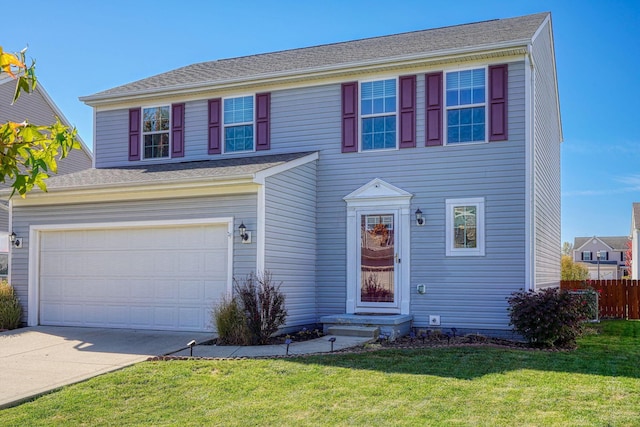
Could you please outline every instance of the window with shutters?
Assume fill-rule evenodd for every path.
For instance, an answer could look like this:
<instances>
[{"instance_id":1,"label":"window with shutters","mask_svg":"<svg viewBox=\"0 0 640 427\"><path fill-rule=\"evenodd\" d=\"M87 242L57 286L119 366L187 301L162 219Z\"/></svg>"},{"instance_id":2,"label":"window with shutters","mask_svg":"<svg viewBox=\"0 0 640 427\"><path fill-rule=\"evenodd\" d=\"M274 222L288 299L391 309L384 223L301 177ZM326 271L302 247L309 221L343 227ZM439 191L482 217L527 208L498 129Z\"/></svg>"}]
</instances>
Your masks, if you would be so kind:
<instances>
[{"instance_id":1,"label":"window with shutters","mask_svg":"<svg viewBox=\"0 0 640 427\"><path fill-rule=\"evenodd\" d=\"M582 254L582 260L586 261L590 261L592 260L591 253L590 251L583 251Z\"/></svg>"},{"instance_id":2,"label":"window with shutters","mask_svg":"<svg viewBox=\"0 0 640 427\"><path fill-rule=\"evenodd\" d=\"M396 123L397 119L396 113L397 109L397 83L396 79L388 79L366 82L362 82L360 88L361 141L361 149L364 151L369 150L392 149L397 147L397 127Z\"/></svg>"},{"instance_id":3,"label":"window with shutters","mask_svg":"<svg viewBox=\"0 0 640 427\"><path fill-rule=\"evenodd\" d=\"M142 109L142 122L143 158L147 159L168 158L170 154L170 106L160 106L158 107L150 107Z\"/></svg>"},{"instance_id":4,"label":"window with shutters","mask_svg":"<svg viewBox=\"0 0 640 427\"><path fill-rule=\"evenodd\" d=\"M224 151L227 153L247 151L254 151L254 96L243 96L241 97L227 98L223 100L223 119Z\"/></svg>"},{"instance_id":5,"label":"window with shutters","mask_svg":"<svg viewBox=\"0 0 640 427\"><path fill-rule=\"evenodd\" d=\"M446 137L447 144L478 142L483 142L487 141L486 110L487 87L486 80L486 68L471 69L446 73L445 84L446 119Z\"/></svg>"}]
</instances>

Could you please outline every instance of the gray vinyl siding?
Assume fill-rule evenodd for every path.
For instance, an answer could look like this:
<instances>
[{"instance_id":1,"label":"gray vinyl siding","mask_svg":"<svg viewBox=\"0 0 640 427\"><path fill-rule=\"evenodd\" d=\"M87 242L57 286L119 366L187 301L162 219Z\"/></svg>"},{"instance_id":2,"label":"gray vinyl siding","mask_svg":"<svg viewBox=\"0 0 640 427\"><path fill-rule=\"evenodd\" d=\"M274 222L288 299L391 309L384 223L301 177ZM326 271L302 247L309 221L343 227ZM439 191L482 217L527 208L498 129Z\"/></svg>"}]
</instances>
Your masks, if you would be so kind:
<instances>
[{"instance_id":1,"label":"gray vinyl siding","mask_svg":"<svg viewBox=\"0 0 640 427\"><path fill-rule=\"evenodd\" d=\"M266 207L265 211L266 223L265 269L273 273L273 277L276 282L282 282L282 289L286 295L286 307L288 311L288 318L286 323L288 327L309 325L317 323L316 294L316 177L316 161L304 165L268 178L265 187L266 195Z\"/></svg>"},{"instance_id":2,"label":"gray vinyl siding","mask_svg":"<svg viewBox=\"0 0 640 427\"><path fill-rule=\"evenodd\" d=\"M306 310L316 309L315 320L324 315L344 313L346 308L346 205L344 197L375 178L379 178L414 195L410 210L422 209L426 219L425 227L411 226L411 246L410 310L416 326L426 326L429 314L441 315L442 327L489 329L508 329L506 298L514 291L525 287L525 208L525 61L509 62L508 112L509 140L491 143L425 147L424 74L439 69L417 70L416 148L356 153L341 153L341 108L339 83L271 91L271 149L262 153L241 154L246 156L304 151L319 151L319 159L316 172L315 225L316 236L315 303L301 290L290 290L296 321L307 318ZM485 199L486 256L481 257L445 257L445 203L447 199L481 197ZM273 194L280 186L288 197L306 193L290 189L293 184L308 185L307 181L289 181L289 173L269 179L267 189L266 266L271 270L280 269L287 278L310 272L296 270L287 255L299 242L271 238L277 226L286 227L292 211L282 212L283 194ZM98 167L128 164L128 109L98 112L96 118ZM226 155L210 156L206 155L206 100L186 102L185 157L182 161L221 158ZM427 293L419 296L414 290L419 283L427 284ZM287 202L306 203L311 201L287 200ZM245 222L249 230L256 229Z\"/></svg>"},{"instance_id":3,"label":"gray vinyl siding","mask_svg":"<svg viewBox=\"0 0 640 427\"><path fill-rule=\"evenodd\" d=\"M13 229L19 237L23 237L23 248L12 250L11 280L25 309L23 321L27 320L28 300L27 296L28 280L29 225L69 224L73 225L106 222L171 220L225 217L241 218L249 230L256 230L257 199L255 195L167 199L159 200L77 204L71 205L61 205L14 207L14 220ZM234 248L233 273L234 277L244 277L249 273L255 271L256 259L255 245L241 245L238 234L234 233ZM123 244L123 251L127 246Z\"/></svg>"},{"instance_id":4,"label":"gray vinyl siding","mask_svg":"<svg viewBox=\"0 0 640 427\"><path fill-rule=\"evenodd\" d=\"M535 83L533 96L534 106L534 156L533 160L534 202L535 282L536 289L559 285L560 276L561 240L561 194L560 153L561 135L555 84L553 54L551 43L550 26L548 22L534 42L533 49Z\"/></svg>"}]
</instances>

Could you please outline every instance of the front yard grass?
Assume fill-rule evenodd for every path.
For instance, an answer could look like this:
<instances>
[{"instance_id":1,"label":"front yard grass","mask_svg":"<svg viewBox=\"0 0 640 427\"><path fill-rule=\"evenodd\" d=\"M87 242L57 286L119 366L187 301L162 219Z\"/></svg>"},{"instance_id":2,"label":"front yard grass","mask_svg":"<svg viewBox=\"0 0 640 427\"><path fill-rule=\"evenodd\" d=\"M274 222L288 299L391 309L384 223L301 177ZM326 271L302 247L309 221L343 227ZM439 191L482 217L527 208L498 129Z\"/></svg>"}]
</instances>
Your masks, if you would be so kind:
<instances>
[{"instance_id":1,"label":"front yard grass","mask_svg":"<svg viewBox=\"0 0 640 427\"><path fill-rule=\"evenodd\" d=\"M355 354L338 354L285 359L146 362L69 387L13 408L0 411L0 425L215 425L236 426L259 425L332 425L500 425L627 426L640 424L640 321L607 321L593 327L600 332L582 337L576 351L554 352L487 347L452 347L409 350L391 349Z\"/></svg>"}]
</instances>

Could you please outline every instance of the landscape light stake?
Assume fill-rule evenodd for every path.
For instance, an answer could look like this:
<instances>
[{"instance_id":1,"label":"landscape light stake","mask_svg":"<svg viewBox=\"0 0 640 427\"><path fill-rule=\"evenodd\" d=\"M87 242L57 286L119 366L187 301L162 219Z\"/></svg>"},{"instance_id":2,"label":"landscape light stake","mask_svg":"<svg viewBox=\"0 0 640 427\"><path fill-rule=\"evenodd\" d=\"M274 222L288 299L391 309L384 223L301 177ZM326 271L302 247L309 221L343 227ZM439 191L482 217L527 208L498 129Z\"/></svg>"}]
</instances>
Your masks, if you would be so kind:
<instances>
[{"instance_id":1,"label":"landscape light stake","mask_svg":"<svg viewBox=\"0 0 640 427\"><path fill-rule=\"evenodd\" d=\"M286 348L286 354L288 357L289 353L289 347L292 341L290 338L288 338L285 340Z\"/></svg>"},{"instance_id":2,"label":"landscape light stake","mask_svg":"<svg viewBox=\"0 0 640 427\"><path fill-rule=\"evenodd\" d=\"M190 349L190 357L194 356L193 355L193 348L196 344L196 342L195 340L191 340L187 345Z\"/></svg>"},{"instance_id":3,"label":"landscape light stake","mask_svg":"<svg viewBox=\"0 0 640 427\"><path fill-rule=\"evenodd\" d=\"M329 351L333 352L334 350L334 343L336 340L336 338L334 337L332 337L328 340L331 344L331 350Z\"/></svg>"}]
</instances>

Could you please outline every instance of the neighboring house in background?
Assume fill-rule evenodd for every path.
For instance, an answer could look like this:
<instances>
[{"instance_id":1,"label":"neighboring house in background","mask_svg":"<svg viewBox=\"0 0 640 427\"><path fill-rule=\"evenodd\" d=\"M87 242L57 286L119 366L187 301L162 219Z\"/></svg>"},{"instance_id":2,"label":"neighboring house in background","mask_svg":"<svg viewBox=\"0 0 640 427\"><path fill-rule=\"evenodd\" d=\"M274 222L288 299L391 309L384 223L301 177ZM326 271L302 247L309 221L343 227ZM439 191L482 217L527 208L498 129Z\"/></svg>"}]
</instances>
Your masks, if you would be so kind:
<instances>
[{"instance_id":1,"label":"neighboring house in background","mask_svg":"<svg viewBox=\"0 0 640 427\"><path fill-rule=\"evenodd\" d=\"M9 121L20 123L26 120L30 123L37 125L48 125L54 123L57 116L66 127L71 125L47 93L40 82L32 93L23 93L19 99L12 105L16 81L5 75L0 78L0 123L3 124ZM92 154L79 137L82 146L82 150L73 150L67 158L59 162L58 174L63 174L76 172L92 167ZM0 203L0 276L7 274L6 269L2 270L2 266L8 265L7 257L8 253L8 234L10 234L8 205L5 201ZM0 183L0 189L10 188L11 183Z\"/></svg>"},{"instance_id":2,"label":"neighboring house in background","mask_svg":"<svg viewBox=\"0 0 640 427\"><path fill-rule=\"evenodd\" d=\"M631 267L631 278L635 280L640 280L640 273L638 258L640 253L640 203L633 203L632 206L631 239L632 260Z\"/></svg>"},{"instance_id":3,"label":"neighboring house in background","mask_svg":"<svg viewBox=\"0 0 640 427\"><path fill-rule=\"evenodd\" d=\"M589 270L589 278L595 280L610 280L619 279L630 274L626 265L626 252L628 248L627 244L630 239L626 236L604 237L592 236L594 237L579 237L575 238L574 243L573 258L574 262L580 262L585 264Z\"/></svg>"},{"instance_id":4,"label":"neighboring house in background","mask_svg":"<svg viewBox=\"0 0 640 427\"><path fill-rule=\"evenodd\" d=\"M48 194L37 192L11 202L13 229L24 241L23 248L12 250L11 278L25 308L28 324L64 325L177 330L210 330L211 305L232 289L233 278L268 270L286 295L287 330L320 323L379 319L421 327L433 326L484 331L510 330L506 298L515 291L560 285L560 144L562 139L551 16L543 13L532 15L194 64L82 98L95 112L95 168L50 179Z\"/></svg>"}]
</instances>

